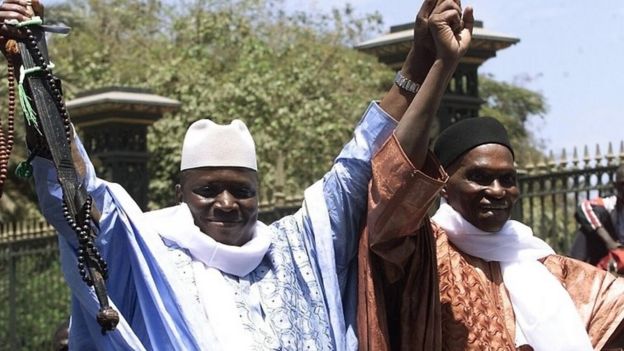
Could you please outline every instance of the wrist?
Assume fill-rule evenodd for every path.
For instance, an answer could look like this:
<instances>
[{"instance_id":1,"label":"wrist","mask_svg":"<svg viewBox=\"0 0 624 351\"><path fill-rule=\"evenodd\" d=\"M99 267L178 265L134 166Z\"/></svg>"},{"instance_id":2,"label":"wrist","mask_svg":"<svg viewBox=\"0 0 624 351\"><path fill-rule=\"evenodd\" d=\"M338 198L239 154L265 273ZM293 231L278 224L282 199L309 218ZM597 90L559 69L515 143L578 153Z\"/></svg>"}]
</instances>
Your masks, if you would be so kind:
<instances>
[{"instance_id":1,"label":"wrist","mask_svg":"<svg viewBox=\"0 0 624 351\"><path fill-rule=\"evenodd\" d=\"M455 71L459 62L458 60L451 59L447 58L443 58L437 57L432 66L444 72L448 72L451 76Z\"/></svg>"},{"instance_id":2,"label":"wrist","mask_svg":"<svg viewBox=\"0 0 624 351\"><path fill-rule=\"evenodd\" d=\"M418 84L422 84L424 81L435 60L435 55L431 54L427 49L416 50L412 47L409 52L400 71L404 77Z\"/></svg>"}]
</instances>

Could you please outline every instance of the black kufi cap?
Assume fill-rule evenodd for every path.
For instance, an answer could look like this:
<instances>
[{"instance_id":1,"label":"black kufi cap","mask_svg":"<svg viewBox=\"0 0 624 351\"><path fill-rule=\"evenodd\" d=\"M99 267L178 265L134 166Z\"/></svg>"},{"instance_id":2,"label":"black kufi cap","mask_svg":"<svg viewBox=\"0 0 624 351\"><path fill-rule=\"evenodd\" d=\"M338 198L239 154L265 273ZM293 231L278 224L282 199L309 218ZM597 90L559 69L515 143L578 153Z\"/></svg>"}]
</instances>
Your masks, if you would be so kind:
<instances>
[{"instance_id":1,"label":"black kufi cap","mask_svg":"<svg viewBox=\"0 0 624 351\"><path fill-rule=\"evenodd\" d=\"M477 117L464 119L452 125L440 133L433 147L433 152L440 161L443 167L447 167L462 155L468 151L482 144L495 143L505 146L514 154L506 129L499 121L491 117Z\"/></svg>"}]
</instances>

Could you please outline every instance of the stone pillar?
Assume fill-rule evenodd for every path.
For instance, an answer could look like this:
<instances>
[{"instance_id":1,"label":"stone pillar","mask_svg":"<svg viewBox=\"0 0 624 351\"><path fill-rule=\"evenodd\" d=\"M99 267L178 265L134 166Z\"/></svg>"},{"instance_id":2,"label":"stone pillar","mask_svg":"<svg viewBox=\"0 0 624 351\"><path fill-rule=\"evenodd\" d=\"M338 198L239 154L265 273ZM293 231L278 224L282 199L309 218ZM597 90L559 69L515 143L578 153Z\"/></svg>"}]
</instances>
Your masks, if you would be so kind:
<instances>
[{"instance_id":1,"label":"stone pillar","mask_svg":"<svg viewBox=\"0 0 624 351\"><path fill-rule=\"evenodd\" d=\"M148 91L139 89L120 87L109 87L83 93L67 103L68 110L81 138L86 150L89 154L99 177L122 185L142 209L146 209L148 202L148 184L150 179L147 168L148 155L146 135L148 127L162 117L164 113L176 111L180 106L179 101L152 94Z\"/></svg>"}]
</instances>

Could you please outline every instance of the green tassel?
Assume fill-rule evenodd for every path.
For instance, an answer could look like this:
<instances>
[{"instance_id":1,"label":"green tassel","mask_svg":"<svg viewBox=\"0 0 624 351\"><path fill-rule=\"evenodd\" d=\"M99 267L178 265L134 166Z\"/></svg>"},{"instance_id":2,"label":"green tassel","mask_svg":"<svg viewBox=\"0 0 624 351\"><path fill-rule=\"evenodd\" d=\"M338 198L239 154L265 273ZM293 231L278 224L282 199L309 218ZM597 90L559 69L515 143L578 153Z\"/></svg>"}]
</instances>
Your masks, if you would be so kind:
<instances>
[{"instance_id":1,"label":"green tassel","mask_svg":"<svg viewBox=\"0 0 624 351\"><path fill-rule=\"evenodd\" d=\"M26 161L20 162L16 168L15 172L16 176L20 177L21 178L26 179L31 177L33 173L33 168L29 161L28 160Z\"/></svg>"},{"instance_id":2,"label":"green tassel","mask_svg":"<svg viewBox=\"0 0 624 351\"><path fill-rule=\"evenodd\" d=\"M28 125L34 127L41 136L42 134L38 127L37 117L35 112L30 103L30 98L28 97L22 84L18 84L18 94L21 107Z\"/></svg>"},{"instance_id":3,"label":"green tassel","mask_svg":"<svg viewBox=\"0 0 624 351\"><path fill-rule=\"evenodd\" d=\"M24 86L24 82L26 75L35 72L43 70L39 67L35 67L27 69L21 66L20 71L20 75L18 83L18 95L21 107L28 125L34 127L37 132L41 135L42 134L38 127L37 117L35 112L30 103L30 99L26 93Z\"/></svg>"}]
</instances>

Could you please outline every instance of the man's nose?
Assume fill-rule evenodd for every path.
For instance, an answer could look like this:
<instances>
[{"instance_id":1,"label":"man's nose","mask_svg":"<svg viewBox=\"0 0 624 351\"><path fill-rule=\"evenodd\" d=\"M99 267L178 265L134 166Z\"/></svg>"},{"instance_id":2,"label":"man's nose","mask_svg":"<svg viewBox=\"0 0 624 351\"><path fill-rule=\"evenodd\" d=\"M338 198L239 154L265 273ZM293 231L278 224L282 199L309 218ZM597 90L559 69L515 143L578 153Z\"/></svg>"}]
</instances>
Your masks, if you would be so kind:
<instances>
[{"instance_id":1,"label":"man's nose","mask_svg":"<svg viewBox=\"0 0 624 351\"><path fill-rule=\"evenodd\" d=\"M499 199L505 196L506 192L506 187L502 186L499 180L495 178L492 182L486 189L486 193L490 196L494 197Z\"/></svg>"},{"instance_id":2,"label":"man's nose","mask_svg":"<svg viewBox=\"0 0 624 351\"><path fill-rule=\"evenodd\" d=\"M225 190L219 194L215 199L215 208L219 209L223 211L231 211L236 209L237 205L236 199L231 193L226 190Z\"/></svg>"}]
</instances>

